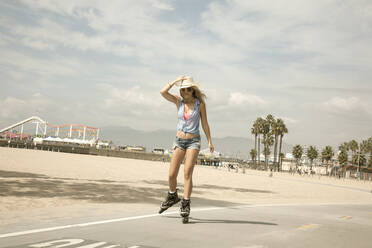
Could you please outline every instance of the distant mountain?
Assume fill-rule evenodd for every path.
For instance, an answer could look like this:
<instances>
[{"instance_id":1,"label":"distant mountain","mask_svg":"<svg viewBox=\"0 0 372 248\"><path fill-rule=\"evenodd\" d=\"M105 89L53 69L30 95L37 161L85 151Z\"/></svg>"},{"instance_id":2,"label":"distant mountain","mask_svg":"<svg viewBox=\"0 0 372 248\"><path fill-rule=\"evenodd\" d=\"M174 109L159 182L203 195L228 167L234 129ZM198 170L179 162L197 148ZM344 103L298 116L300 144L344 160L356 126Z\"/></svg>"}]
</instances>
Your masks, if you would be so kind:
<instances>
[{"instance_id":1,"label":"distant mountain","mask_svg":"<svg viewBox=\"0 0 372 248\"><path fill-rule=\"evenodd\" d=\"M146 146L147 150L151 150L156 147L161 147L166 149L171 148L173 140L175 136L175 132L168 130L144 131L133 129L129 127L111 126L100 128L100 139L109 141L113 141L117 145L131 145Z\"/></svg>"},{"instance_id":2,"label":"distant mountain","mask_svg":"<svg viewBox=\"0 0 372 248\"><path fill-rule=\"evenodd\" d=\"M117 145L137 145L146 147L147 151L152 151L153 148L158 148L171 149L175 136L175 130L169 130L142 131L123 126L108 126L100 128L100 139L110 141ZM254 147L254 138L236 137L227 136L229 137L218 138L214 137L213 141L216 151L228 156L244 158L248 158L250 150ZM289 152L292 150L292 146L285 143L283 145L283 152ZM202 150L208 147L207 141L204 135L202 135Z\"/></svg>"}]
</instances>

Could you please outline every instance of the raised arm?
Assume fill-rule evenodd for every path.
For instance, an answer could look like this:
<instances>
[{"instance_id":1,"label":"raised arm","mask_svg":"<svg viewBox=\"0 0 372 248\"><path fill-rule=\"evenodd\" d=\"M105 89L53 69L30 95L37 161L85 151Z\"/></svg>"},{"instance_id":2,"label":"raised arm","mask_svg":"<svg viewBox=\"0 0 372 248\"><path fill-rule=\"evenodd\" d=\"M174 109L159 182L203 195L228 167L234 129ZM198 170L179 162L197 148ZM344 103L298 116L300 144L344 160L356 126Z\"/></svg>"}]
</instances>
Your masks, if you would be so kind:
<instances>
[{"instance_id":1,"label":"raised arm","mask_svg":"<svg viewBox=\"0 0 372 248\"><path fill-rule=\"evenodd\" d=\"M209 146L210 152L214 153L214 148L211 137L210 132L209 124L208 123L206 111L206 107L204 103L200 103L200 109L201 119L202 127L207 138Z\"/></svg>"},{"instance_id":2,"label":"raised arm","mask_svg":"<svg viewBox=\"0 0 372 248\"><path fill-rule=\"evenodd\" d=\"M177 107L181 99L180 98L180 97L169 93L168 91L174 86L174 84L185 79L185 76L181 75L175 80L171 82L166 84L160 92L161 95L167 100L171 102L173 102Z\"/></svg>"}]
</instances>

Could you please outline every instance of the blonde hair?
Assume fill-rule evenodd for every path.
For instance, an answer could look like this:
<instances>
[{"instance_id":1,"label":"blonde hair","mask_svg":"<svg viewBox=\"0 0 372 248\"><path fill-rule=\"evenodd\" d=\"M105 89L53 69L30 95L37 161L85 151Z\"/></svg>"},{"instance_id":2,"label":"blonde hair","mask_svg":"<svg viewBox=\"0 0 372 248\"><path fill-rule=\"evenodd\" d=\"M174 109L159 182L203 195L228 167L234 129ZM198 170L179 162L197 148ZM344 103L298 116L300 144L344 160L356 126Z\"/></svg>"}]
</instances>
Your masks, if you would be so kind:
<instances>
[{"instance_id":1,"label":"blonde hair","mask_svg":"<svg viewBox=\"0 0 372 248\"><path fill-rule=\"evenodd\" d=\"M199 99L200 102L204 104L206 103L205 101L207 98L206 94L200 90L198 86L191 86L192 90L193 88L193 92L192 96L195 98ZM180 94L182 98L183 96L183 94L180 88Z\"/></svg>"},{"instance_id":2,"label":"blonde hair","mask_svg":"<svg viewBox=\"0 0 372 248\"><path fill-rule=\"evenodd\" d=\"M207 97L205 93L204 93L197 87L193 87L195 86L191 87L194 89L193 95L194 97L199 99L199 101L203 103L204 105L205 103L205 101Z\"/></svg>"}]
</instances>

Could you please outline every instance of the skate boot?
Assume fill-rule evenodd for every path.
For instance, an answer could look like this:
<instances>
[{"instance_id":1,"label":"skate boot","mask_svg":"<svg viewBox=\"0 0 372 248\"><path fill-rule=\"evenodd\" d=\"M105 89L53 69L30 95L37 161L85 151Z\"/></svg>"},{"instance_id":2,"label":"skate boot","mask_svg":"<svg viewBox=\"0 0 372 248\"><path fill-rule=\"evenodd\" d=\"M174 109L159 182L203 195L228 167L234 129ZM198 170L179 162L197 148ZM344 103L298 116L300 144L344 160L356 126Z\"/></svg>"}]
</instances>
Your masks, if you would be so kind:
<instances>
[{"instance_id":1,"label":"skate boot","mask_svg":"<svg viewBox=\"0 0 372 248\"><path fill-rule=\"evenodd\" d=\"M183 224L185 224L189 222L190 206L190 200L188 200L182 199L180 209L180 216L181 214Z\"/></svg>"},{"instance_id":2,"label":"skate boot","mask_svg":"<svg viewBox=\"0 0 372 248\"><path fill-rule=\"evenodd\" d=\"M165 201L162 202L161 205L159 212L159 214L160 214L172 206L182 200L178 197L177 188L175 193L172 193L168 192L168 194L165 200Z\"/></svg>"}]
</instances>

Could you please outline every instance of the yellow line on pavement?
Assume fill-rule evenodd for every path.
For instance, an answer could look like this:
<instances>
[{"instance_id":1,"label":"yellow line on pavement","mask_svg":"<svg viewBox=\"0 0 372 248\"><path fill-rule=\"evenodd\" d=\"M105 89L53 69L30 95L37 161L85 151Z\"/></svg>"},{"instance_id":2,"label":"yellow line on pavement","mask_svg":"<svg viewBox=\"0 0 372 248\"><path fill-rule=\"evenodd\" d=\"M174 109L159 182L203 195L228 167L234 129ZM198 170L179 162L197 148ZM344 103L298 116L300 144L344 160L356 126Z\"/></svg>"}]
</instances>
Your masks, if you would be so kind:
<instances>
[{"instance_id":1,"label":"yellow line on pavement","mask_svg":"<svg viewBox=\"0 0 372 248\"><path fill-rule=\"evenodd\" d=\"M303 230L307 230L313 228L315 228L319 226L319 224L306 224L308 225L303 225L299 227L298 228L298 229Z\"/></svg>"},{"instance_id":2,"label":"yellow line on pavement","mask_svg":"<svg viewBox=\"0 0 372 248\"><path fill-rule=\"evenodd\" d=\"M343 216L339 218L343 219L351 219L353 217L351 216Z\"/></svg>"}]
</instances>

